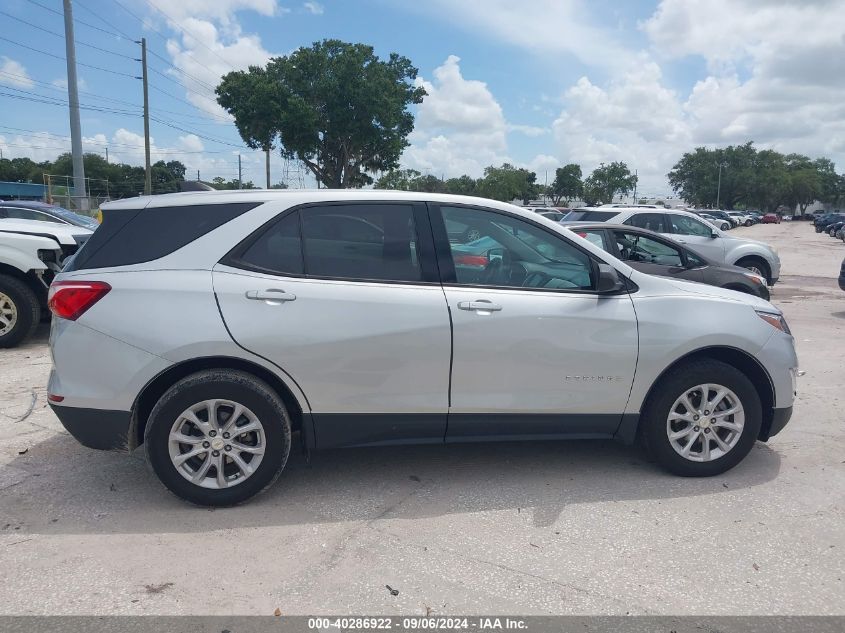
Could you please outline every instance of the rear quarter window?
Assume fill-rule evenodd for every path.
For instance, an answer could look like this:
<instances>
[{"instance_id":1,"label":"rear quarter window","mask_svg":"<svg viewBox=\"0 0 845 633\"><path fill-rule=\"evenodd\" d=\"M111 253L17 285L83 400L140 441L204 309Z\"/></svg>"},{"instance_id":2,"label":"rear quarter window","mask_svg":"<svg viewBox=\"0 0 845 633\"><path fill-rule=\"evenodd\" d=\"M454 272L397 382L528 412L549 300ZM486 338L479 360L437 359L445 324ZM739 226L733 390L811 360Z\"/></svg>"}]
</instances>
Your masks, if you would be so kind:
<instances>
[{"instance_id":1,"label":"rear quarter window","mask_svg":"<svg viewBox=\"0 0 845 633\"><path fill-rule=\"evenodd\" d=\"M67 271L95 268L116 267L153 261L170 254L255 207L263 202L238 203L162 207L142 209L123 209L104 212L103 222L66 268Z\"/></svg>"}]
</instances>

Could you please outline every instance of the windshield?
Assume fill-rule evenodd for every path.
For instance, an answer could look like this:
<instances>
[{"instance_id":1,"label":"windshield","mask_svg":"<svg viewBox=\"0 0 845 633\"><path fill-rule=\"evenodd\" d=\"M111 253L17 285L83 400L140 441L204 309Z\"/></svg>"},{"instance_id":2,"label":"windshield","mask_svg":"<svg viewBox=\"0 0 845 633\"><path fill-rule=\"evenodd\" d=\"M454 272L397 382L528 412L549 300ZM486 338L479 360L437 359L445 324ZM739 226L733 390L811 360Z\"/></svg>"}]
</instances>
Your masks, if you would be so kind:
<instances>
[{"instance_id":1,"label":"windshield","mask_svg":"<svg viewBox=\"0 0 845 633\"><path fill-rule=\"evenodd\" d=\"M51 213L75 225L94 230L100 225L94 218L88 217L58 206L49 206L44 208L44 211Z\"/></svg>"}]
</instances>

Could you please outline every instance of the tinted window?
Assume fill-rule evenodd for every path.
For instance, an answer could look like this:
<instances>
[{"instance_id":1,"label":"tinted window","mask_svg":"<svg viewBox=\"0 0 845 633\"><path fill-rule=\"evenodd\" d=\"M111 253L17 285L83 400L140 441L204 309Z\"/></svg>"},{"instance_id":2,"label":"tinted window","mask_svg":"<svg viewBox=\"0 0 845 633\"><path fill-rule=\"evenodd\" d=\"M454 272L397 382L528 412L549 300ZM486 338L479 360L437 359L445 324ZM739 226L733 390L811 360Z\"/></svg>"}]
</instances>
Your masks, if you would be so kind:
<instances>
[{"instance_id":1,"label":"tinted window","mask_svg":"<svg viewBox=\"0 0 845 633\"><path fill-rule=\"evenodd\" d=\"M103 223L94 233L65 270L121 266L151 261L166 256L236 217L261 204L261 202L237 203L163 207L148 209L117 209L104 211Z\"/></svg>"},{"instance_id":2,"label":"tinted window","mask_svg":"<svg viewBox=\"0 0 845 633\"><path fill-rule=\"evenodd\" d=\"M13 219L35 220L55 223L64 224L61 220L50 215L36 210L18 207L5 207L5 217Z\"/></svg>"},{"instance_id":3,"label":"tinted window","mask_svg":"<svg viewBox=\"0 0 845 633\"><path fill-rule=\"evenodd\" d=\"M483 210L443 206L441 210L444 221L474 227L481 237L466 244L449 243L457 280L458 284L524 288L580 290L592 288L592 265L589 256L564 239L519 218Z\"/></svg>"},{"instance_id":4,"label":"tinted window","mask_svg":"<svg viewBox=\"0 0 845 633\"><path fill-rule=\"evenodd\" d=\"M413 217L413 207L409 205L370 205L362 204L305 208L301 210L302 234L304 241L305 271L308 276L371 280L418 282L422 280L417 249L416 230Z\"/></svg>"},{"instance_id":5,"label":"tinted window","mask_svg":"<svg viewBox=\"0 0 845 633\"><path fill-rule=\"evenodd\" d=\"M656 232L665 232L664 225L663 214L659 213L636 213L623 223L624 224L650 230Z\"/></svg>"},{"instance_id":6,"label":"tinted window","mask_svg":"<svg viewBox=\"0 0 845 633\"><path fill-rule=\"evenodd\" d=\"M300 275L304 273L300 234L300 217L298 211L285 216L270 227L263 233L237 258L237 262L253 269L274 273Z\"/></svg>"},{"instance_id":7,"label":"tinted window","mask_svg":"<svg viewBox=\"0 0 845 633\"><path fill-rule=\"evenodd\" d=\"M690 217L674 214L670 214L669 216L672 227L674 233L688 235L709 237L713 230L703 223L696 219Z\"/></svg>"},{"instance_id":8,"label":"tinted window","mask_svg":"<svg viewBox=\"0 0 845 633\"><path fill-rule=\"evenodd\" d=\"M620 258L626 261L649 263L670 266L683 266L682 254L680 250L665 243L637 233L617 231L615 235L620 254Z\"/></svg>"},{"instance_id":9,"label":"tinted window","mask_svg":"<svg viewBox=\"0 0 845 633\"><path fill-rule=\"evenodd\" d=\"M568 212L562 220L566 222L578 221L591 222L605 222L618 215L618 211L602 211L579 209Z\"/></svg>"}]
</instances>

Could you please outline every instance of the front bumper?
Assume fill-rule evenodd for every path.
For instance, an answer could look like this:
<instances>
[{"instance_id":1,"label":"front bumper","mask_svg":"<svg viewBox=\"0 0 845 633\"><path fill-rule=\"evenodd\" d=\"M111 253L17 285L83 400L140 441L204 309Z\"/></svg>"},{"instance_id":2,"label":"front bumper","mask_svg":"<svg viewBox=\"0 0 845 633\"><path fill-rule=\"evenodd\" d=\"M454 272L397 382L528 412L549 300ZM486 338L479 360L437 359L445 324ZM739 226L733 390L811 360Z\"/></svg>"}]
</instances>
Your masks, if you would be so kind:
<instances>
[{"instance_id":1,"label":"front bumper","mask_svg":"<svg viewBox=\"0 0 845 633\"><path fill-rule=\"evenodd\" d=\"M766 441L780 432L784 428L791 418L793 411L793 406L773 409L771 421L761 429L758 439L762 441Z\"/></svg>"},{"instance_id":2,"label":"front bumper","mask_svg":"<svg viewBox=\"0 0 845 633\"><path fill-rule=\"evenodd\" d=\"M120 411L86 408L63 406L50 403L50 406L68 432L83 445L89 448L104 450L129 451L128 434L130 426L131 414L126 411Z\"/></svg>"}]
</instances>

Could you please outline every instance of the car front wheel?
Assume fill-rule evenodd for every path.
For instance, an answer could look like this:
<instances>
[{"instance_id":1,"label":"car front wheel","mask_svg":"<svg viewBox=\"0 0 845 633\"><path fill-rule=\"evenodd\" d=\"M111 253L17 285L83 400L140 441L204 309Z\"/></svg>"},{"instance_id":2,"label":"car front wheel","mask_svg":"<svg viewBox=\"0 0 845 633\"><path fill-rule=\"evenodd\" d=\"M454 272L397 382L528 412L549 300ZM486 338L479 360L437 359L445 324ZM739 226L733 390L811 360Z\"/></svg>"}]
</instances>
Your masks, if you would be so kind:
<instances>
[{"instance_id":1,"label":"car front wheel","mask_svg":"<svg viewBox=\"0 0 845 633\"><path fill-rule=\"evenodd\" d=\"M291 444L291 426L288 414L281 400L270 386L246 372L227 370L209 370L190 375L178 382L164 394L151 412L144 436L145 451L152 468L163 484L176 495L195 504L209 506L230 506L244 501L263 491L277 479L286 464Z\"/></svg>"},{"instance_id":2,"label":"car front wheel","mask_svg":"<svg viewBox=\"0 0 845 633\"><path fill-rule=\"evenodd\" d=\"M10 348L16 346L31 335L40 322L41 310L38 298L32 290L22 281L14 277L0 274L0 348Z\"/></svg>"},{"instance_id":3,"label":"car front wheel","mask_svg":"<svg viewBox=\"0 0 845 633\"><path fill-rule=\"evenodd\" d=\"M761 403L755 387L744 374L732 366L712 359L691 362L666 376L657 384L643 410L641 433L648 449L657 462L672 473L683 476L711 476L721 474L738 464L750 451L759 433L762 422Z\"/></svg>"}]
</instances>

